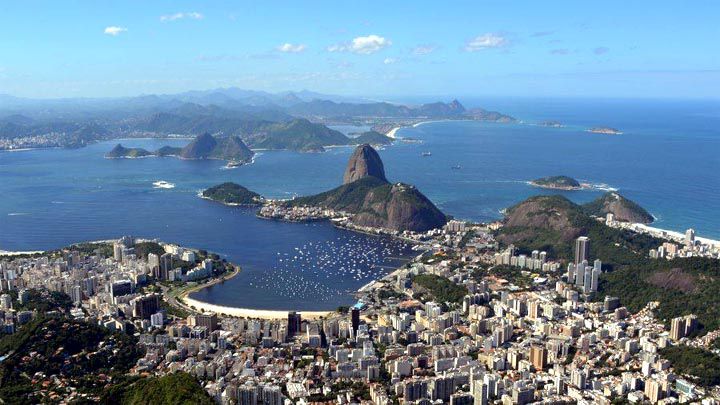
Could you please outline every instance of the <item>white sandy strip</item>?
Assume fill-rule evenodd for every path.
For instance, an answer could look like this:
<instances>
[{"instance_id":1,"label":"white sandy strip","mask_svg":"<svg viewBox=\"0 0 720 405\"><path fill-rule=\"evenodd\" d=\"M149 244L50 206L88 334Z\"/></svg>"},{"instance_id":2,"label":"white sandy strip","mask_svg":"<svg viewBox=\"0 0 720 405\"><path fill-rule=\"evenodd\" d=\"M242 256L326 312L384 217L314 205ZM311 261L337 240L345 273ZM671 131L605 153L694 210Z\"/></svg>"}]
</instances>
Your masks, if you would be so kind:
<instances>
[{"instance_id":1,"label":"white sandy strip","mask_svg":"<svg viewBox=\"0 0 720 405\"><path fill-rule=\"evenodd\" d=\"M0 250L0 256L10 256L27 255L31 255L44 253L44 251L10 251Z\"/></svg>"},{"instance_id":2,"label":"white sandy strip","mask_svg":"<svg viewBox=\"0 0 720 405\"><path fill-rule=\"evenodd\" d=\"M194 307L198 310L239 317L266 319L287 319L289 311L279 310L266 310L239 308L217 305L204 302L194 299L184 294L182 298L188 306ZM326 316L332 311L296 311L306 319L314 319Z\"/></svg>"},{"instance_id":3,"label":"white sandy strip","mask_svg":"<svg viewBox=\"0 0 720 405\"><path fill-rule=\"evenodd\" d=\"M403 127L394 127L385 135L388 137L394 139L396 139L396 132Z\"/></svg>"},{"instance_id":4,"label":"white sandy strip","mask_svg":"<svg viewBox=\"0 0 720 405\"><path fill-rule=\"evenodd\" d=\"M680 232L662 229L649 226L644 224L638 223L633 223L632 226L636 228L655 235L661 235L663 231L669 236L679 239L685 239L685 234ZM709 245L720 246L720 241L702 237L695 236L697 241L698 239L701 243Z\"/></svg>"}]
</instances>

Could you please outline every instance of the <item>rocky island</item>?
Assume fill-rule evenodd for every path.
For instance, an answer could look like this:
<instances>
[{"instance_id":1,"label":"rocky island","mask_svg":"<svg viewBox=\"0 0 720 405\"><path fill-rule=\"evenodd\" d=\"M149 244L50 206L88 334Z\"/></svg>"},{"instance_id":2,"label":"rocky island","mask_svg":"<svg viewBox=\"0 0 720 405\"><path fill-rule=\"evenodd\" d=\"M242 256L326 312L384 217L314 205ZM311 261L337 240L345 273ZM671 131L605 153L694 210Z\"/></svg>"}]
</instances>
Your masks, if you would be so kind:
<instances>
[{"instance_id":1,"label":"rocky island","mask_svg":"<svg viewBox=\"0 0 720 405\"><path fill-rule=\"evenodd\" d=\"M593 127L586 130L587 132L600 134L617 135L624 133L618 129L609 127Z\"/></svg>"},{"instance_id":2,"label":"rocky island","mask_svg":"<svg viewBox=\"0 0 720 405\"><path fill-rule=\"evenodd\" d=\"M565 176L547 176L549 177L544 177L531 181L530 185L537 187L550 189L555 190L580 190L586 187L585 185L576 180L571 177Z\"/></svg>"},{"instance_id":3,"label":"rocky island","mask_svg":"<svg viewBox=\"0 0 720 405\"><path fill-rule=\"evenodd\" d=\"M370 131L364 132L353 138L350 138L350 143L357 145L365 144L376 145L388 145L394 143L392 138L377 131L372 130Z\"/></svg>"},{"instance_id":4,"label":"rocky island","mask_svg":"<svg viewBox=\"0 0 720 405\"><path fill-rule=\"evenodd\" d=\"M431 201L412 185L400 183L391 184L386 178L382 161L376 151L368 143L357 147L350 159L345 172L343 185L320 194L298 198L263 207L259 215L262 217L295 220L326 218L346 220L348 225L354 228L380 229L395 232L409 231L422 232L443 226L447 222L447 218Z\"/></svg>"},{"instance_id":5,"label":"rocky island","mask_svg":"<svg viewBox=\"0 0 720 405\"><path fill-rule=\"evenodd\" d=\"M121 144L117 144L114 148L105 155L106 158L114 159L123 158L137 158L155 156L154 153L142 148L129 148L125 147Z\"/></svg>"},{"instance_id":6,"label":"rocky island","mask_svg":"<svg viewBox=\"0 0 720 405\"><path fill-rule=\"evenodd\" d=\"M229 205L238 205L249 206L260 205L264 200L262 196L238 184L230 182L226 182L209 188L200 193L203 198Z\"/></svg>"},{"instance_id":7,"label":"rocky island","mask_svg":"<svg viewBox=\"0 0 720 405\"><path fill-rule=\"evenodd\" d=\"M552 176L536 179L530 182L532 186L549 189L564 190L579 190L583 188L583 184L582 184L575 179L570 177L560 175L562 176Z\"/></svg>"},{"instance_id":8,"label":"rocky island","mask_svg":"<svg viewBox=\"0 0 720 405\"><path fill-rule=\"evenodd\" d=\"M235 165L243 164L251 162L254 154L239 137L235 136L216 138L208 133L205 133L198 136L191 142L183 148L167 146L163 146L155 152L151 152L141 148L127 148L118 144L104 156L107 158L128 158L149 157L153 156L162 157L177 157L183 159L215 159L228 161Z\"/></svg>"},{"instance_id":9,"label":"rocky island","mask_svg":"<svg viewBox=\"0 0 720 405\"><path fill-rule=\"evenodd\" d=\"M537 124L540 125L538 126L553 128L561 128L565 126L561 123L561 122L553 120L546 120L548 121L543 121Z\"/></svg>"}]
</instances>

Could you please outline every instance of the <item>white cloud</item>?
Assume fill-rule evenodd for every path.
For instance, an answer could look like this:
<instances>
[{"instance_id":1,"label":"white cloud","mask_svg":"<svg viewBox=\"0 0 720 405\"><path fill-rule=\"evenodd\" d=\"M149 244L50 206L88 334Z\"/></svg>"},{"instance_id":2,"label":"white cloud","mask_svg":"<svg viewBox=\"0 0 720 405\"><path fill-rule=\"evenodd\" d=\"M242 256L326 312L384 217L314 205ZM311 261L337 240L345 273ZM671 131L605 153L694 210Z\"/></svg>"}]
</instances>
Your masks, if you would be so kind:
<instances>
[{"instance_id":1,"label":"white cloud","mask_svg":"<svg viewBox=\"0 0 720 405\"><path fill-rule=\"evenodd\" d=\"M436 46L432 45L420 45L412 49L413 54L418 55L420 56L429 54L435 51L436 50Z\"/></svg>"},{"instance_id":2,"label":"white cloud","mask_svg":"<svg viewBox=\"0 0 720 405\"><path fill-rule=\"evenodd\" d=\"M397 59L388 57L384 59L383 63L387 65L393 64L397 62Z\"/></svg>"},{"instance_id":3,"label":"white cloud","mask_svg":"<svg viewBox=\"0 0 720 405\"><path fill-rule=\"evenodd\" d=\"M284 43L276 48L278 51L286 53L298 53L302 52L307 48L306 45L302 44L298 44Z\"/></svg>"},{"instance_id":4,"label":"white cloud","mask_svg":"<svg viewBox=\"0 0 720 405\"><path fill-rule=\"evenodd\" d=\"M510 42L506 37L500 34L491 33L487 33L476 37L472 39L466 43L465 50L469 52L473 52L482 50L487 49L500 48L508 46Z\"/></svg>"},{"instance_id":5,"label":"white cloud","mask_svg":"<svg viewBox=\"0 0 720 405\"><path fill-rule=\"evenodd\" d=\"M159 18L162 22L173 21L184 19L190 19L199 20L204 18L203 14L196 12L179 12L173 14L163 15Z\"/></svg>"},{"instance_id":6,"label":"white cloud","mask_svg":"<svg viewBox=\"0 0 720 405\"><path fill-rule=\"evenodd\" d=\"M112 36L116 36L122 33L127 31L127 28L115 26L109 26L104 29L104 34L110 35Z\"/></svg>"},{"instance_id":7,"label":"white cloud","mask_svg":"<svg viewBox=\"0 0 720 405\"><path fill-rule=\"evenodd\" d=\"M354 38L351 42L331 45L327 49L328 52L349 52L366 55L377 52L391 45L391 41L383 37L376 35L369 35L367 36Z\"/></svg>"}]
</instances>

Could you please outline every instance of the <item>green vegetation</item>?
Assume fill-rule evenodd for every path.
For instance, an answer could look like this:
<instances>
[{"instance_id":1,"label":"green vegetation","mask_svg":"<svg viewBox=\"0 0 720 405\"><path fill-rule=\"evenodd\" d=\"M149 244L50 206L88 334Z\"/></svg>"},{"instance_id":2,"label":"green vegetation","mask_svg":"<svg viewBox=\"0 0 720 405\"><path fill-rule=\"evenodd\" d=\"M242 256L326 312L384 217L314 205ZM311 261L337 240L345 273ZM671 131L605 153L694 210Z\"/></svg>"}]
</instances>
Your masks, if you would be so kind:
<instances>
[{"instance_id":1,"label":"green vegetation","mask_svg":"<svg viewBox=\"0 0 720 405\"><path fill-rule=\"evenodd\" d=\"M329 191L312 196L297 198L286 203L290 206L319 206L355 213L354 221L357 225L379 227L397 230L403 230L424 231L442 226L446 221L445 215L437 209L434 204L415 188L408 185L394 185L373 176L368 176L338 187Z\"/></svg>"},{"instance_id":2,"label":"green vegetation","mask_svg":"<svg viewBox=\"0 0 720 405\"><path fill-rule=\"evenodd\" d=\"M488 276L492 276L504 279L518 287L525 288L532 286L533 281L531 277L523 274L523 269L505 265L499 265L485 269L478 269L472 273L471 277L477 281L481 281Z\"/></svg>"},{"instance_id":3,"label":"green vegetation","mask_svg":"<svg viewBox=\"0 0 720 405\"><path fill-rule=\"evenodd\" d=\"M68 295L62 292L54 291L50 291L43 289L29 289L27 292L27 299L21 305L18 301L14 304L15 310L24 310L37 311L40 313L45 313L53 311L67 312L72 306L72 300ZM13 289L10 294L13 301L17 300L18 292Z\"/></svg>"},{"instance_id":4,"label":"green vegetation","mask_svg":"<svg viewBox=\"0 0 720 405\"><path fill-rule=\"evenodd\" d=\"M384 181L375 177L368 176L356 181L316 195L296 198L287 202L288 206L326 206L338 210L355 211L359 211L368 193L376 189L382 193L389 193L389 189L391 185Z\"/></svg>"},{"instance_id":5,"label":"green vegetation","mask_svg":"<svg viewBox=\"0 0 720 405\"><path fill-rule=\"evenodd\" d=\"M350 397L358 402L361 400L366 401L370 401L370 393L368 385L363 382L339 381L331 385L331 392L326 395L320 394L315 394L308 397L308 402L332 402L336 400L339 393L350 392Z\"/></svg>"},{"instance_id":6,"label":"green vegetation","mask_svg":"<svg viewBox=\"0 0 720 405\"><path fill-rule=\"evenodd\" d=\"M464 297L468 292L464 286L457 285L447 278L430 274L422 274L412 278L413 288L416 292L416 297L422 301L426 301L433 300L440 303L460 303Z\"/></svg>"},{"instance_id":7,"label":"green vegetation","mask_svg":"<svg viewBox=\"0 0 720 405\"><path fill-rule=\"evenodd\" d=\"M65 249L72 250L76 250L80 253L89 255L94 254L105 257L109 257L113 256L113 244L105 242L86 242L82 243L78 243L70 246Z\"/></svg>"},{"instance_id":8,"label":"green vegetation","mask_svg":"<svg viewBox=\"0 0 720 405\"><path fill-rule=\"evenodd\" d=\"M647 251L662 244L663 240L646 235L608 227L588 215L583 208L560 196L540 196L531 198L509 209L506 226L497 235L498 239L505 244L514 243L521 251L529 252L535 249L548 251L549 257L571 260L573 251L573 239L583 234L590 238L590 257L602 259L604 272L600 279L600 291L593 298L601 301L606 296L615 296L631 311L635 312L645 307L649 301L659 301L660 305L656 312L658 317L668 323L671 318L695 313L704 331L717 329L720 325L720 261L704 258L680 258L670 261L647 258Z\"/></svg>"},{"instance_id":9,"label":"green vegetation","mask_svg":"<svg viewBox=\"0 0 720 405\"><path fill-rule=\"evenodd\" d=\"M373 145L388 145L393 143L393 139L376 131L369 131L362 133L356 137L350 139L350 143L354 145L368 144Z\"/></svg>"},{"instance_id":10,"label":"green vegetation","mask_svg":"<svg viewBox=\"0 0 720 405\"><path fill-rule=\"evenodd\" d=\"M166 405L185 404L189 405L202 404L211 405L215 403L194 377L184 372L179 372L157 377L129 379L123 384L108 389L104 394L100 402L108 404L135 405Z\"/></svg>"},{"instance_id":11,"label":"green vegetation","mask_svg":"<svg viewBox=\"0 0 720 405\"><path fill-rule=\"evenodd\" d=\"M163 146L156 151L157 156L163 157L174 156L179 156L183 149L179 147Z\"/></svg>"},{"instance_id":12,"label":"green vegetation","mask_svg":"<svg viewBox=\"0 0 720 405\"><path fill-rule=\"evenodd\" d=\"M146 261L150 252L159 256L165 253L164 249L159 243L155 242L147 241L149 242L141 242L135 243L133 247L134 247L136 256L141 258Z\"/></svg>"},{"instance_id":13,"label":"green vegetation","mask_svg":"<svg viewBox=\"0 0 720 405\"><path fill-rule=\"evenodd\" d=\"M75 387L78 391L94 395L103 388L104 382L97 375L119 376L127 372L143 353L134 338L128 335L113 332L100 326L58 316L56 317L39 317L18 329L15 334L2 337L0 341L0 353L8 356L0 364L0 400L13 403L39 403L42 396L67 389L67 386ZM30 379L39 371L46 377Z\"/></svg>"},{"instance_id":14,"label":"green vegetation","mask_svg":"<svg viewBox=\"0 0 720 405\"><path fill-rule=\"evenodd\" d=\"M638 260L638 264L623 266L610 273L603 274L600 281L600 293L598 298L602 299L606 295L619 297L622 303L632 311L638 311L651 301L659 301L660 305L656 312L657 316L668 324L671 318L691 314L697 315L702 331L710 331L720 328L720 304L717 299L720 295L720 261L707 258L679 258L671 261L646 259Z\"/></svg>"},{"instance_id":15,"label":"green vegetation","mask_svg":"<svg viewBox=\"0 0 720 405\"><path fill-rule=\"evenodd\" d=\"M305 119L297 119L287 122L269 124L263 127L254 135L247 140L254 148L273 149L287 149L300 151L319 150L324 146L337 145L347 145L349 140L346 136L321 124L311 122Z\"/></svg>"},{"instance_id":16,"label":"green vegetation","mask_svg":"<svg viewBox=\"0 0 720 405\"><path fill-rule=\"evenodd\" d=\"M704 349L681 345L676 346L670 346L660 350L660 355L671 363L676 372L680 374L691 376L694 381L702 386L709 387L720 384L720 357L713 353Z\"/></svg>"},{"instance_id":17,"label":"green vegetation","mask_svg":"<svg viewBox=\"0 0 720 405\"><path fill-rule=\"evenodd\" d=\"M242 186L231 182L227 182L209 188L203 191L203 197L226 204L252 205L256 205L260 202L262 197L258 193L253 192Z\"/></svg>"},{"instance_id":18,"label":"green vegetation","mask_svg":"<svg viewBox=\"0 0 720 405\"><path fill-rule=\"evenodd\" d=\"M600 217L605 217L607 213L611 213L615 216L615 220L629 222L650 223L654 221L654 217L649 212L633 201L626 198L615 192L607 192L597 199L582 205L583 210L588 214Z\"/></svg>"},{"instance_id":19,"label":"green vegetation","mask_svg":"<svg viewBox=\"0 0 720 405\"><path fill-rule=\"evenodd\" d=\"M117 144L114 148L105 155L106 158L136 158L143 157L152 156L155 155L151 152L141 148L128 148L124 147L120 144Z\"/></svg>"},{"instance_id":20,"label":"green vegetation","mask_svg":"<svg viewBox=\"0 0 720 405\"><path fill-rule=\"evenodd\" d=\"M582 186L576 179L566 176L550 176L537 179L532 181L531 184L536 186L545 188L564 189L578 189Z\"/></svg>"}]
</instances>

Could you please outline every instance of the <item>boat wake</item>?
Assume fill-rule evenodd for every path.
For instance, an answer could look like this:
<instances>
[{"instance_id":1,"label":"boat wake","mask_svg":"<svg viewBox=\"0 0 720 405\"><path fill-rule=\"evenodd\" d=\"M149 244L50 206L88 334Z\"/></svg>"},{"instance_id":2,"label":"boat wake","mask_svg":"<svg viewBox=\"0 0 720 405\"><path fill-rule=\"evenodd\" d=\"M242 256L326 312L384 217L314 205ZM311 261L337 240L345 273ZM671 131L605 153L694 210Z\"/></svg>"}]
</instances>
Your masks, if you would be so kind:
<instances>
[{"instance_id":1,"label":"boat wake","mask_svg":"<svg viewBox=\"0 0 720 405\"><path fill-rule=\"evenodd\" d=\"M170 189L175 188L175 184L165 181L160 180L162 181L159 181L153 182L153 188L158 189Z\"/></svg>"},{"instance_id":2,"label":"boat wake","mask_svg":"<svg viewBox=\"0 0 720 405\"><path fill-rule=\"evenodd\" d=\"M590 189L608 192L616 192L620 189L611 186L605 183L588 183Z\"/></svg>"}]
</instances>

